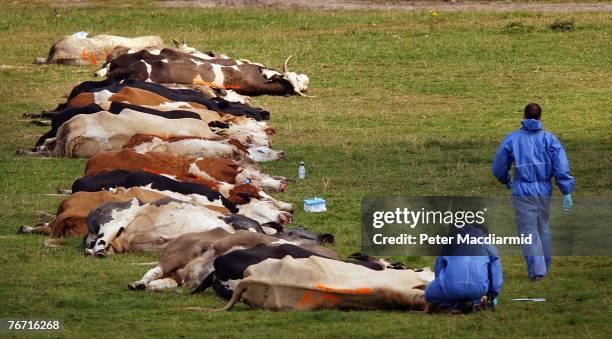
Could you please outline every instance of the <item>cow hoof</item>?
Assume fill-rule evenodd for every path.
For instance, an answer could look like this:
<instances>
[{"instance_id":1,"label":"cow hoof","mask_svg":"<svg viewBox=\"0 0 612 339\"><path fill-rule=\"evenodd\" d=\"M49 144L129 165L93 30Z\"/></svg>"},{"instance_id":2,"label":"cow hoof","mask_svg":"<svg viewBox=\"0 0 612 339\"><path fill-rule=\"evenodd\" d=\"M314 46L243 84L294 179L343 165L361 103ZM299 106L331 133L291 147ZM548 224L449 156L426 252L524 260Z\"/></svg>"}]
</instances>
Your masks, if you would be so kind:
<instances>
[{"instance_id":1,"label":"cow hoof","mask_svg":"<svg viewBox=\"0 0 612 339\"><path fill-rule=\"evenodd\" d=\"M130 284L128 284L128 289L133 291L140 290L145 290L146 288L146 284L142 282L138 281Z\"/></svg>"},{"instance_id":2,"label":"cow hoof","mask_svg":"<svg viewBox=\"0 0 612 339\"><path fill-rule=\"evenodd\" d=\"M20 234L30 233L32 228L31 227L26 225L22 225L18 230L17 233Z\"/></svg>"},{"instance_id":3,"label":"cow hoof","mask_svg":"<svg viewBox=\"0 0 612 339\"><path fill-rule=\"evenodd\" d=\"M289 213L283 213L278 216L279 222L279 224L284 225L290 224L292 220L292 215Z\"/></svg>"}]
</instances>

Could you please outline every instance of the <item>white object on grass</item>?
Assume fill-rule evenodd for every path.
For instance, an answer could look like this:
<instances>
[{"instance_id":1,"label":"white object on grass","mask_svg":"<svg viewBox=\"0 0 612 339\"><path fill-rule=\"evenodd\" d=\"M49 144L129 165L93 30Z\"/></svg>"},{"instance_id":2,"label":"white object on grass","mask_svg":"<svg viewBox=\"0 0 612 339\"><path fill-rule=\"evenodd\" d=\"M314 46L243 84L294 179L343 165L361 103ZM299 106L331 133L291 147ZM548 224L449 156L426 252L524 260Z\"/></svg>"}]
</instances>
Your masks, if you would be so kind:
<instances>
[{"instance_id":1,"label":"white object on grass","mask_svg":"<svg viewBox=\"0 0 612 339\"><path fill-rule=\"evenodd\" d=\"M309 212L325 212L326 210L326 202L323 198L315 197L316 198L305 199L304 202L304 211Z\"/></svg>"},{"instance_id":2,"label":"white object on grass","mask_svg":"<svg viewBox=\"0 0 612 339\"><path fill-rule=\"evenodd\" d=\"M306 171L303 160L302 160L298 169L298 179L305 179Z\"/></svg>"},{"instance_id":3,"label":"white object on grass","mask_svg":"<svg viewBox=\"0 0 612 339\"><path fill-rule=\"evenodd\" d=\"M544 298L514 298L513 301L525 301L542 302L547 300Z\"/></svg>"}]
</instances>

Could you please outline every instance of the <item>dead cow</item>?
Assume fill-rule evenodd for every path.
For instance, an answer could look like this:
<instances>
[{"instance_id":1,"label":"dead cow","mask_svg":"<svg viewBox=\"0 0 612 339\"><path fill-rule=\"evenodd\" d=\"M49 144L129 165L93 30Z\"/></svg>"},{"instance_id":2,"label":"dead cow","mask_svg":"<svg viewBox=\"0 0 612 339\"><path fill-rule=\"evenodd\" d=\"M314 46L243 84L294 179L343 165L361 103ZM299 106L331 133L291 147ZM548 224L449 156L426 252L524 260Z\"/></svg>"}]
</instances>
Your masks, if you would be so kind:
<instances>
[{"instance_id":1,"label":"dead cow","mask_svg":"<svg viewBox=\"0 0 612 339\"><path fill-rule=\"evenodd\" d=\"M349 309L371 310L376 309L425 310L426 304L424 296L424 289L433 278L433 273L429 271L417 272L413 270L388 270L376 271L357 265L315 256L298 260L288 256L282 259L269 259L247 268L230 301L222 310L230 310L239 300L254 308L279 311L284 310Z\"/></svg>"},{"instance_id":2,"label":"dead cow","mask_svg":"<svg viewBox=\"0 0 612 339\"><path fill-rule=\"evenodd\" d=\"M96 191L119 187L146 187L162 191L169 196L174 196L175 194L188 195L194 194L198 195L214 204L225 207L235 214L239 212L262 222L272 221L284 224L292 222L293 204L280 201L268 195L264 192L249 184L242 184L234 185L209 181L204 184L204 182L192 182L175 180L166 176L146 171L130 171L118 169L91 176L86 176L75 181L72 186L72 192L85 191ZM177 196L177 200L190 201Z\"/></svg>"},{"instance_id":3,"label":"dead cow","mask_svg":"<svg viewBox=\"0 0 612 339\"><path fill-rule=\"evenodd\" d=\"M217 294L226 299L230 299L236 286L244 276L244 272L249 266L257 264L269 258L277 259L281 259L287 256L295 258L307 258L313 256L317 256L326 257L332 259L341 260L337 255L331 257L319 251L317 252L307 248L288 243L279 244L275 243L270 244L262 243L250 248L234 250L216 258L214 262L214 272L201 283L194 292L204 292L208 287L212 286ZM382 270L387 268L372 261L351 260L350 263L363 266L375 270Z\"/></svg>"},{"instance_id":4,"label":"dead cow","mask_svg":"<svg viewBox=\"0 0 612 339\"><path fill-rule=\"evenodd\" d=\"M23 225L19 230L18 233L25 233L40 234L55 237L83 237L87 235L88 231L86 221L88 214L94 209L108 202L116 202L125 201L135 198L145 203L155 201L165 197L165 195L151 190L147 190L135 187L130 189L121 188L113 191L85 192L78 192L64 199L59 206L56 215L50 222L32 227Z\"/></svg>"},{"instance_id":5,"label":"dead cow","mask_svg":"<svg viewBox=\"0 0 612 339\"><path fill-rule=\"evenodd\" d=\"M195 287L201 284L212 272L215 258L238 249L249 248L259 244L271 244L290 243L305 247L317 254L332 258L339 258L338 254L332 250L318 245L325 243L333 243L334 237L330 234L317 235L313 233L295 232L291 229L283 229L274 236L246 231L238 231L233 234L219 228L205 232L191 233L185 234L169 242L160 261L159 265L147 271L141 279L129 284L128 288L132 290L139 290L148 289L152 290L173 288L180 286Z\"/></svg>"},{"instance_id":6,"label":"dead cow","mask_svg":"<svg viewBox=\"0 0 612 339\"><path fill-rule=\"evenodd\" d=\"M216 139L211 140L199 137L185 137L177 136L165 137L154 135L149 135L139 134L132 137L123 147L134 149L137 153L160 152L168 153L179 156L202 157L212 157L227 158L236 160L240 160L247 157L257 162L280 160L285 158L283 151L274 150L267 146L253 146L244 144L238 140L230 138L220 140Z\"/></svg>"},{"instance_id":7,"label":"dead cow","mask_svg":"<svg viewBox=\"0 0 612 339\"><path fill-rule=\"evenodd\" d=\"M309 89L309 79L307 75L289 71L288 64L290 57L285 60L282 73L275 70L257 64L247 63L226 66L214 62L189 58L171 59L158 56L152 56L147 60L141 60L126 66L116 68L108 73L108 77L116 80L131 79L159 83L198 84L206 85L217 88L230 89L244 95L261 95L265 94L274 95L297 95L306 96L305 92Z\"/></svg>"},{"instance_id":8,"label":"dead cow","mask_svg":"<svg viewBox=\"0 0 612 339\"><path fill-rule=\"evenodd\" d=\"M115 47L122 46L137 50L154 47L161 48L164 46L162 39L158 36L145 36L133 38L127 38L119 36L107 35L98 35L91 38L81 37L74 34L65 36L55 43L54 43L49 52L47 58L37 58L35 63L42 64L54 64L75 65L79 66L84 65L95 65L104 63L107 56Z\"/></svg>"},{"instance_id":9,"label":"dead cow","mask_svg":"<svg viewBox=\"0 0 612 339\"><path fill-rule=\"evenodd\" d=\"M123 109L120 114L113 114L105 111L86 115L78 115L60 126L56 137L48 139L32 154L37 155L47 155L59 157L81 157L88 158L105 151L121 150L123 146L134 134L151 134L169 137L173 135L196 136L210 138L216 137L206 122L194 119L169 119L128 109Z\"/></svg>"},{"instance_id":10,"label":"dead cow","mask_svg":"<svg viewBox=\"0 0 612 339\"><path fill-rule=\"evenodd\" d=\"M144 154L138 153L130 149L125 149L121 151L101 153L89 159L85 169L85 175L89 176L118 169L133 171L143 170L156 173L171 175L180 180L192 179L210 181L218 181L231 184L249 183L260 189L280 191L284 191L286 184L283 178L273 178L261 172L261 167L252 161L244 160L237 162L227 159L207 157L203 158L183 157L165 153L152 152Z\"/></svg>"},{"instance_id":11,"label":"dead cow","mask_svg":"<svg viewBox=\"0 0 612 339\"><path fill-rule=\"evenodd\" d=\"M170 198L165 198L144 205L136 199L125 202L109 203L101 206L91 212L87 219L88 230L86 254L94 254L98 256L105 256L110 248L114 254L131 251L145 251L162 249L171 240L187 233L208 231L218 227L232 233L239 229L245 229L253 232L264 233L273 233L277 231L272 228L265 228L258 222L243 215L229 214L227 210L218 204L212 203L206 206L198 205Z\"/></svg>"}]
</instances>

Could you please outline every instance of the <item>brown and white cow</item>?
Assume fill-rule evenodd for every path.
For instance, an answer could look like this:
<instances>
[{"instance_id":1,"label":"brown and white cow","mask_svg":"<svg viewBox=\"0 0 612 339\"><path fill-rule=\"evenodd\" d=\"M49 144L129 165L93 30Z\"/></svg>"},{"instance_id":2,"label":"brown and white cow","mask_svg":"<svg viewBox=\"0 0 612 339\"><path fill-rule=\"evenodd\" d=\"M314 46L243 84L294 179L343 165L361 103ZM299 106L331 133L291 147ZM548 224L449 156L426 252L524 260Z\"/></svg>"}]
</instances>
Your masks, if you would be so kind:
<instances>
[{"instance_id":1,"label":"brown and white cow","mask_svg":"<svg viewBox=\"0 0 612 339\"><path fill-rule=\"evenodd\" d=\"M107 56L104 64L101 69L96 72L94 76L106 76L109 70L119 67L126 63L132 63L141 60L141 57L132 54L137 54L145 52L151 55L158 56L160 55L167 58L177 59L180 58L189 58L189 57L201 60L226 59L230 59L227 55L210 51L201 52L192 47L188 46L184 42L180 42L173 39L177 49L167 48L162 49L154 47L141 49L133 49L123 46L119 46L113 49ZM123 55L132 55L127 58ZM124 59L123 63L120 59Z\"/></svg>"},{"instance_id":2,"label":"brown and white cow","mask_svg":"<svg viewBox=\"0 0 612 339\"><path fill-rule=\"evenodd\" d=\"M195 109L193 112L202 113L202 119L209 121L219 120L219 114L215 112L207 110L207 107L201 104L193 102L179 102L173 101L155 93L145 90L133 87L124 87L116 93L105 90L91 93L87 92L79 94L67 101L67 107L78 107L93 104L103 105L104 103L117 101L142 106L155 106L156 109Z\"/></svg>"},{"instance_id":3,"label":"brown and white cow","mask_svg":"<svg viewBox=\"0 0 612 339\"><path fill-rule=\"evenodd\" d=\"M254 308L279 311L284 310L352 309L363 310L389 309L404 310L425 310L426 306L424 291L428 283L433 280L434 274L428 270L417 271L409 269L403 270L386 270L376 271L362 266L312 255L307 258L293 258L289 256L282 259L267 259L246 269L244 277L238 284L228 304L220 310L230 310L239 300Z\"/></svg>"},{"instance_id":4,"label":"brown and white cow","mask_svg":"<svg viewBox=\"0 0 612 339\"><path fill-rule=\"evenodd\" d=\"M331 249L319 245L325 243L333 243L333 236L329 234L317 235L313 233L308 237L297 235L288 229L274 236L246 231L238 231L233 234L222 229L218 228L206 232L188 233L174 239L167 244L159 264L146 272L140 280L130 283L127 287L132 290L140 290L145 289L154 290L172 288L180 286L193 287L199 286L212 271L215 258L238 249L250 248L258 244L284 244L289 243L304 247L321 255L331 258L340 258L339 254Z\"/></svg>"},{"instance_id":5,"label":"brown and white cow","mask_svg":"<svg viewBox=\"0 0 612 339\"><path fill-rule=\"evenodd\" d=\"M123 149L122 151L101 153L89 159L85 168L85 175L89 176L118 169L133 171L145 170L151 172L173 176L180 180L191 179L198 179L208 186L216 181L232 184L243 183L249 183L261 189L280 191L284 191L286 184L283 178L274 178L261 172L261 167L252 161L244 160L238 162L228 159L206 157L202 158L185 157L177 156L167 153L152 152L144 154L138 153L130 149Z\"/></svg>"},{"instance_id":6,"label":"brown and white cow","mask_svg":"<svg viewBox=\"0 0 612 339\"><path fill-rule=\"evenodd\" d=\"M130 148L139 153L158 152L162 152L180 156L203 157L212 157L227 158L236 160L240 160L247 157L257 162L280 160L285 158L283 151L274 150L266 146L252 146L246 145L238 140L230 138L222 139L214 138L211 140L205 138L195 137L180 137L176 136L166 137L139 134L132 137L124 146L124 148Z\"/></svg>"},{"instance_id":7,"label":"brown and white cow","mask_svg":"<svg viewBox=\"0 0 612 339\"><path fill-rule=\"evenodd\" d=\"M50 222L32 227L24 225L19 229L18 233L28 233L45 235L55 237L75 237L87 235L87 229L86 218L91 211L105 203L127 201L135 198L145 203L152 202L167 197L163 193L136 187L129 189L121 188L111 191L87 192L78 192L65 198L59 205L56 215Z\"/></svg>"},{"instance_id":8,"label":"brown and white cow","mask_svg":"<svg viewBox=\"0 0 612 339\"><path fill-rule=\"evenodd\" d=\"M88 158L105 151L121 150L124 144L133 136L137 134L150 134L168 137L175 135L182 136L195 136L207 138L212 138L216 136L211 130L207 123L201 120L191 119L168 119L127 109L118 114L112 114L105 111L87 115L78 115L60 126L55 138L47 139L44 145L39 148L39 154L61 157L81 157Z\"/></svg>"},{"instance_id":9,"label":"brown and white cow","mask_svg":"<svg viewBox=\"0 0 612 339\"><path fill-rule=\"evenodd\" d=\"M174 59L155 56L148 59L144 59L122 67L115 68L108 73L108 77L116 80L131 79L159 83L198 84L208 85L212 87L235 90L238 94L251 95L260 95L264 94L279 95L290 95L294 94L304 96L309 87L309 78L304 74L289 71L287 65L290 57L285 60L282 73L275 70L251 63L237 63L233 65L221 65L220 61L210 60L200 60L192 58L184 58ZM146 52L141 54L146 56Z\"/></svg>"},{"instance_id":10,"label":"brown and white cow","mask_svg":"<svg viewBox=\"0 0 612 339\"><path fill-rule=\"evenodd\" d=\"M88 233L86 240L86 254L94 254L98 256L106 256L108 248L114 253L119 253L131 251L144 251L161 249L171 240L186 233L207 231L216 228L221 228L231 233L238 229L245 229L253 232L264 233L273 233L277 231L273 228L265 227L266 223L261 224L255 220L240 214L228 214L225 208L220 206L198 205L168 197L149 203L143 204L136 199L124 202L107 203L91 211L87 219ZM264 207L262 213L272 210ZM279 224L271 220L275 226Z\"/></svg>"}]
</instances>

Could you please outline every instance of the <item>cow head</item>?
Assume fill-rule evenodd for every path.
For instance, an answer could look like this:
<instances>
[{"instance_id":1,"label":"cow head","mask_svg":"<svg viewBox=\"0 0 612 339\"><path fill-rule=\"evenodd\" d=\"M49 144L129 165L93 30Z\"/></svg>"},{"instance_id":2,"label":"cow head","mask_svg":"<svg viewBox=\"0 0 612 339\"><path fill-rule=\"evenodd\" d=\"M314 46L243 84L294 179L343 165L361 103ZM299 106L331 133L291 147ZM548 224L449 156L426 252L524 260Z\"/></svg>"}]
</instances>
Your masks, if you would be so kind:
<instances>
[{"instance_id":1,"label":"cow head","mask_svg":"<svg viewBox=\"0 0 612 339\"><path fill-rule=\"evenodd\" d=\"M311 232L306 229L302 227L298 227L294 228L286 228L278 232L277 232L276 236L284 240L298 243L300 245L317 245L326 243L333 244L335 241L335 237L331 234L326 233L324 234L319 234Z\"/></svg>"},{"instance_id":2,"label":"cow head","mask_svg":"<svg viewBox=\"0 0 612 339\"><path fill-rule=\"evenodd\" d=\"M292 56L289 56L285 61L283 65L283 78L289 82L292 86L295 94L302 96L309 96L304 93L308 91L309 82L309 77L304 74L299 74L295 72L290 72L288 66L288 62Z\"/></svg>"},{"instance_id":3,"label":"cow head","mask_svg":"<svg viewBox=\"0 0 612 339\"><path fill-rule=\"evenodd\" d=\"M268 161L281 160L285 158L284 152L272 149L266 146L258 146L254 147L249 147L248 150L249 158L257 162L264 162Z\"/></svg>"},{"instance_id":4,"label":"cow head","mask_svg":"<svg viewBox=\"0 0 612 339\"><path fill-rule=\"evenodd\" d=\"M247 204L237 205L239 213L255 220L261 224L272 222L280 224L289 224L292 220L292 214L286 211L281 210L269 201L252 199Z\"/></svg>"},{"instance_id":5,"label":"cow head","mask_svg":"<svg viewBox=\"0 0 612 339\"><path fill-rule=\"evenodd\" d=\"M286 189L286 182L284 177L272 177L258 170L251 168L247 167L243 167L242 171L235 177L236 182L249 182L255 186L261 188L265 190L272 190L282 192Z\"/></svg>"},{"instance_id":6,"label":"cow head","mask_svg":"<svg viewBox=\"0 0 612 339\"><path fill-rule=\"evenodd\" d=\"M261 225L255 220L240 214L231 214L224 217L223 216L223 220L230 225L236 230L245 230L258 233L265 233Z\"/></svg>"}]
</instances>

